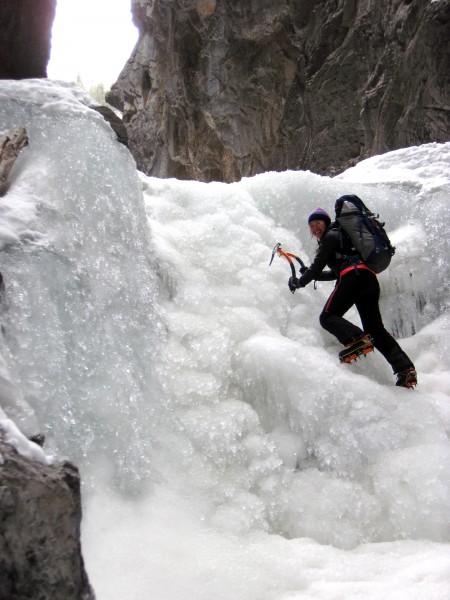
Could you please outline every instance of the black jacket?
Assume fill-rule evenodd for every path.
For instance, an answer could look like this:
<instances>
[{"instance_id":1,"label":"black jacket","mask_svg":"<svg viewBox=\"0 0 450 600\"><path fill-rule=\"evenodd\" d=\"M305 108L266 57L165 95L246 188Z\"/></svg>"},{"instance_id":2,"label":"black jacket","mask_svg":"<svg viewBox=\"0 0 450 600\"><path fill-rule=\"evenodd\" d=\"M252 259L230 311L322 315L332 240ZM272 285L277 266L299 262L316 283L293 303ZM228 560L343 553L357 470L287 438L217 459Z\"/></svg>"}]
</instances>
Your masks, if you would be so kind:
<instances>
[{"instance_id":1,"label":"black jacket","mask_svg":"<svg viewBox=\"0 0 450 600\"><path fill-rule=\"evenodd\" d=\"M347 236L333 223L327 229L319 242L319 246L314 261L299 279L298 287L304 287L313 280L328 281L338 279L342 270L348 267L362 262ZM323 271L326 265L329 270Z\"/></svg>"}]
</instances>

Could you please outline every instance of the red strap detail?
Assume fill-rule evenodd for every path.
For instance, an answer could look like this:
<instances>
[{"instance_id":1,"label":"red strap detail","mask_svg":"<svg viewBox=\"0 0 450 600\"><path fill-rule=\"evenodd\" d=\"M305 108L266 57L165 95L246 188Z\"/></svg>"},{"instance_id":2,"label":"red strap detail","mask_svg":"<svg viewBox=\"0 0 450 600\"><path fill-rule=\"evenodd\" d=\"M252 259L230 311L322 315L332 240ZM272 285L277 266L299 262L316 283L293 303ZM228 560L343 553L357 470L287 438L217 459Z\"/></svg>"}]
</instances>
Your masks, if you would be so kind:
<instances>
[{"instance_id":1,"label":"red strap detail","mask_svg":"<svg viewBox=\"0 0 450 600\"><path fill-rule=\"evenodd\" d=\"M364 269L368 270L376 276L376 273L370 269L367 265L363 264L358 264L360 265L351 266L347 268L344 269L340 274L340 278L347 273L352 271L355 267L359 269ZM330 305L334 297L334 296L338 289L339 283L339 279L333 291L328 299L324 308L324 312L328 312L329 308Z\"/></svg>"},{"instance_id":2,"label":"red strap detail","mask_svg":"<svg viewBox=\"0 0 450 600\"><path fill-rule=\"evenodd\" d=\"M344 269L340 272L340 278L349 272L350 272L355 268L360 269L364 269L369 270L372 274L376 275L376 273L366 265L364 264L359 264L357 265L348 267Z\"/></svg>"},{"instance_id":3,"label":"red strap detail","mask_svg":"<svg viewBox=\"0 0 450 600\"><path fill-rule=\"evenodd\" d=\"M325 312L328 312L329 307L336 292L338 288L338 284L337 284L334 289L327 301L325 306L324 309Z\"/></svg>"}]
</instances>

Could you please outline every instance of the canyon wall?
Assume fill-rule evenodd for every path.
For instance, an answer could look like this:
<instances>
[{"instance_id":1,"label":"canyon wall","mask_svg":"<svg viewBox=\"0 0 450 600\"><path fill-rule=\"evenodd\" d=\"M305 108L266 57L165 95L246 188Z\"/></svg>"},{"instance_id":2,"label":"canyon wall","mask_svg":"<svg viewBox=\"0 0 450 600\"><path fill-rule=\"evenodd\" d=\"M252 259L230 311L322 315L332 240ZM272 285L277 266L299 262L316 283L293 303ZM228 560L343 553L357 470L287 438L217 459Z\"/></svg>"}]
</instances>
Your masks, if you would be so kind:
<instances>
[{"instance_id":1,"label":"canyon wall","mask_svg":"<svg viewBox=\"0 0 450 600\"><path fill-rule=\"evenodd\" d=\"M12 79L39 78L47 76L47 66L50 57L51 41L51 31L55 14L56 0L1 0L0 5L0 79Z\"/></svg>"},{"instance_id":2,"label":"canyon wall","mask_svg":"<svg viewBox=\"0 0 450 600\"><path fill-rule=\"evenodd\" d=\"M149 175L206 181L216 180L229 182L269 170L308 169L321 174L335 174L369 156L405 146L449 140L450 4L447 0L278 0L132 0L133 20L141 32L136 48L106 99L123 113L131 149L140 170Z\"/></svg>"}]
</instances>

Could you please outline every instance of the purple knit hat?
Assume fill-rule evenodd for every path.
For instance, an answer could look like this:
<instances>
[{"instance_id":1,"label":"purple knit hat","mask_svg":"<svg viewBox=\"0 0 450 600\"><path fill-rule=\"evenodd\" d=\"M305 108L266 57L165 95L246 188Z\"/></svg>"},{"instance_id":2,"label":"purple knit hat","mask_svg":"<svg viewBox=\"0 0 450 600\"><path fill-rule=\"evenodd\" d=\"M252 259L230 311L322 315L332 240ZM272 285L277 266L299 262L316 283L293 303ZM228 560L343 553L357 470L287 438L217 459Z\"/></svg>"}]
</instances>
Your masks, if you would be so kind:
<instances>
[{"instance_id":1,"label":"purple knit hat","mask_svg":"<svg viewBox=\"0 0 450 600\"><path fill-rule=\"evenodd\" d=\"M323 209L321 208L317 208L309 215L308 220L308 224L315 220L322 220L328 227L331 223L331 219L327 212Z\"/></svg>"}]
</instances>

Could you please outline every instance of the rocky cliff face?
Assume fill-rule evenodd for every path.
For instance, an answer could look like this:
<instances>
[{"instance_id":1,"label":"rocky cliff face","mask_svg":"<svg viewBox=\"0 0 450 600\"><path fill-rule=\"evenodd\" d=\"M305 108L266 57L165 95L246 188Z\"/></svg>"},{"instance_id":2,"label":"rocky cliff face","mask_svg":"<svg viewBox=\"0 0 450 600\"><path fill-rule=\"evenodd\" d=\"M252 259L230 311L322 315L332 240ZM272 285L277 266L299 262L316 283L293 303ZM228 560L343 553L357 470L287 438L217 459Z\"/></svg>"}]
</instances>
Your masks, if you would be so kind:
<instances>
[{"instance_id":1,"label":"rocky cliff face","mask_svg":"<svg viewBox=\"0 0 450 600\"><path fill-rule=\"evenodd\" d=\"M51 30L55 14L56 0L2 0L0 4L0 79L17 79L46 77L51 45Z\"/></svg>"},{"instance_id":2,"label":"rocky cliff face","mask_svg":"<svg viewBox=\"0 0 450 600\"><path fill-rule=\"evenodd\" d=\"M79 540L81 512L79 473L71 463L49 466L22 456L9 444L5 442L3 433L0 428L0 600L24 600L29 599L52 600L94 600L94 594L91 589L84 569Z\"/></svg>"},{"instance_id":3,"label":"rocky cliff face","mask_svg":"<svg viewBox=\"0 0 450 600\"><path fill-rule=\"evenodd\" d=\"M233 181L268 170L307 169L331 175L369 156L404 146L449 139L450 5L449 0L278 0L132 0L133 15L140 32L139 42L107 99L124 113L131 149L141 170L150 175L191 179Z\"/></svg>"}]
</instances>

